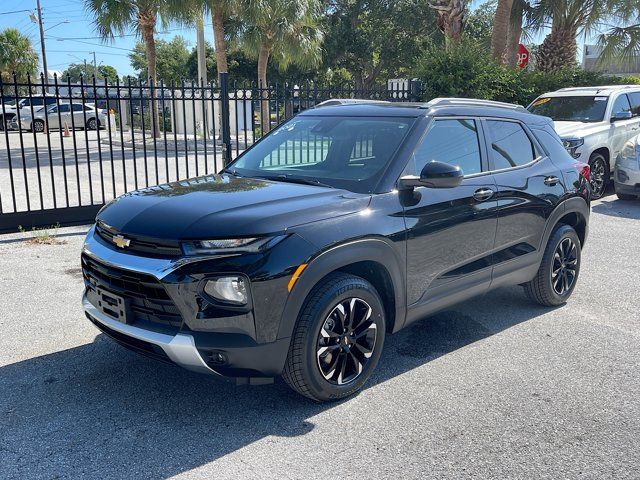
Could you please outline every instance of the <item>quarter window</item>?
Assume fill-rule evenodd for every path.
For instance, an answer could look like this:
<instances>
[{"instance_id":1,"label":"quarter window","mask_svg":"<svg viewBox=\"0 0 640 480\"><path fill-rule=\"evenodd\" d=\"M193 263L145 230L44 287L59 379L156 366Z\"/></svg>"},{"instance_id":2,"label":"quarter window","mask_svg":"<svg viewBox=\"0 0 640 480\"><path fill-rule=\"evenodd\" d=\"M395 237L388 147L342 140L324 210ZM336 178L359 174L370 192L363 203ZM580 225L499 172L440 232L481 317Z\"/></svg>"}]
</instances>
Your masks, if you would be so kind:
<instances>
[{"instance_id":1,"label":"quarter window","mask_svg":"<svg viewBox=\"0 0 640 480\"><path fill-rule=\"evenodd\" d=\"M482 171L477 124L475 120L469 119L447 119L445 120L437 120L429 131L416 151L413 158L415 173L419 174L426 164L432 161L439 161L460 167L465 175L471 175Z\"/></svg>"},{"instance_id":2,"label":"quarter window","mask_svg":"<svg viewBox=\"0 0 640 480\"><path fill-rule=\"evenodd\" d=\"M492 168L496 170L520 166L531 162L537 158L536 150L529 137L519 123L496 120L488 120L487 122L491 137L491 145L493 165Z\"/></svg>"}]
</instances>

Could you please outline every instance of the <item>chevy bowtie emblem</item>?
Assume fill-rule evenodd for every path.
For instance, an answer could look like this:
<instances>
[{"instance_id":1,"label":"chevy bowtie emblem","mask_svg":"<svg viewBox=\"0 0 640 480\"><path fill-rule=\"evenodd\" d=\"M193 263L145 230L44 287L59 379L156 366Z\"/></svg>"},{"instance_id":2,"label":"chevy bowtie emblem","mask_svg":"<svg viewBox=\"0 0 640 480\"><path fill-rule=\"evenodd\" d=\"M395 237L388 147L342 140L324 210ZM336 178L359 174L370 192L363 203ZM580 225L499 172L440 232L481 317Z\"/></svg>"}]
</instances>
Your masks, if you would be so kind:
<instances>
[{"instance_id":1,"label":"chevy bowtie emblem","mask_svg":"<svg viewBox=\"0 0 640 480\"><path fill-rule=\"evenodd\" d=\"M113 237L113 241L116 245L117 247L122 248L128 247L130 244L130 239L128 239L120 235L116 235L114 236Z\"/></svg>"}]
</instances>

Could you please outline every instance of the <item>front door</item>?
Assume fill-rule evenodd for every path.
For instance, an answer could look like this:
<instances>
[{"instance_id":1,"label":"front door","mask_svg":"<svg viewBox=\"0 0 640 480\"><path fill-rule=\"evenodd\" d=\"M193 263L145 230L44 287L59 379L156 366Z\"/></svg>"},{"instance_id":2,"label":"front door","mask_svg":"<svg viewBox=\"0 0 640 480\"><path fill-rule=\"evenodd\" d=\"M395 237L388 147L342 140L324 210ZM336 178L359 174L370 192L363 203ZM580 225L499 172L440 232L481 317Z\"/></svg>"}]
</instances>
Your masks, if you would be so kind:
<instances>
[{"instance_id":1,"label":"front door","mask_svg":"<svg viewBox=\"0 0 640 480\"><path fill-rule=\"evenodd\" d=\"M404 214L408 231L407 246L407 300L409 308L423 315L442 307L453 299L459 300L486 291L491 281L491 252L493 248L497 222L495 194L497 190L492 176L487 173L486 153L479 120L472 118L440 118L432 122L403 174L408 175L418 175L426 163L434 160L460 166L466 176L458 187L438 189L417 186L409 198L404 199Z\"/></svg>"}]
</instances>

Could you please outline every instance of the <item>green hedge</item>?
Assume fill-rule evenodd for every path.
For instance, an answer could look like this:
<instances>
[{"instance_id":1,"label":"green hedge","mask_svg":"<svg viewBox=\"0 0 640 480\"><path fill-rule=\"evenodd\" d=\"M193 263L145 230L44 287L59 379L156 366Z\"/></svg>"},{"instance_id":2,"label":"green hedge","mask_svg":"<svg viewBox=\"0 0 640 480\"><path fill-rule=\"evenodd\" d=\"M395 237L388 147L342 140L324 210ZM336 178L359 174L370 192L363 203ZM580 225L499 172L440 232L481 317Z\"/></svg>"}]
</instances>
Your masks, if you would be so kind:
<instances>
[{"instance_id":1,"label":"green hedge","mask_svg":"<svg viewBox=\"0 0 640 480\"><path fill-rule=\"evenodd\" d=\"M566 87L591 86L617 84L640 84L640 77L619 77L593 72L589 72L576 68L568 69L550 74L536 71L509 68L492 61L486 50L472 43L466 43L447 52L438 48L431 48L422 55L416 71L419 78L422 82L422 99L426 101L438 97L463 97L488 99L520 104L525 106L540 94Z\"/></svg>"}]
</instances>

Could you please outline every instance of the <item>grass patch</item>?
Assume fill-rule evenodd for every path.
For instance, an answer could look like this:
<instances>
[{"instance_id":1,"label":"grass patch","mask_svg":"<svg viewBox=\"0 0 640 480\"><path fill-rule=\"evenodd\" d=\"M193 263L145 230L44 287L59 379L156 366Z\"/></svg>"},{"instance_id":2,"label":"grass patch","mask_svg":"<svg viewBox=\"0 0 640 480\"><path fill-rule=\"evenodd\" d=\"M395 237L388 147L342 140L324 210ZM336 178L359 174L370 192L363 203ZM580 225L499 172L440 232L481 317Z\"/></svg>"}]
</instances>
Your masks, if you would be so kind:
<instances>
[{"instance_id":1,"label":"grass patch","mask_svg":"<svg viewBox=\"0 0 640 480\"><path fill-rule=\"evenodd\" d=\"M60 226L59 222L54 225L49 227L43 227L39 228L33 227L30 231L19 225L19 231L22 233L31 233L33 236L25 241L30 244L43 245L58 245L65 244L66 242L55 237Z\"/></svg>"}]
</instances>

